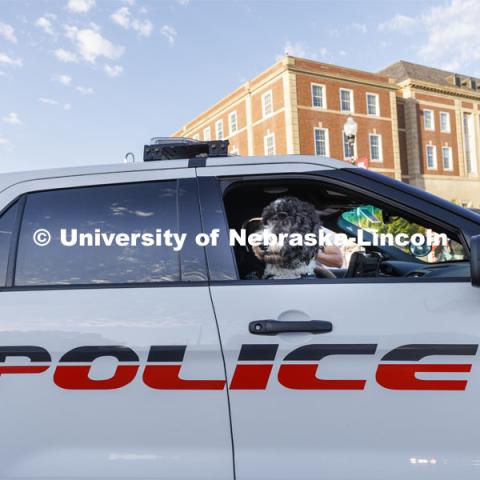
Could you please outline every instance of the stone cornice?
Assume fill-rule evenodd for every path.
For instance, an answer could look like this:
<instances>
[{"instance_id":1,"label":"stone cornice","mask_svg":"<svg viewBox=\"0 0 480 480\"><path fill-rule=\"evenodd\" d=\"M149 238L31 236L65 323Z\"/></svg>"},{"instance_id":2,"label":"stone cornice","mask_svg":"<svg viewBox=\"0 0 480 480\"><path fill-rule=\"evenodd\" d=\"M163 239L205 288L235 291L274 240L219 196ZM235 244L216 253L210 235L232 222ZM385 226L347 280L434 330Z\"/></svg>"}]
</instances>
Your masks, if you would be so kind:
<instances>
[{"instance_id":1,"label":"stone cornice","mask_svg":"<svg viewBox=\"0 0 480 480\"><path fill-rule=\"evenodd\" d=\"M393 91L398 90L398 86L396 83L392 83L377 81L342 74L332 73L334 72L319 71L318 69L310 68L304 66L300 66L293 64L288 64L287 66L288 70L297 73L333 79L339 81L344 81L357 84L377 87L391 90Z\"/></svg>"},{"instance_id":2,"label":"stone cornice","mask_svg":"<svg viewBox=\"0 0 480 480\"><path fill-rule=\"evenodd\" d=\"M414 79L408 79L398 84L400 88L410 87L418 89L429 92L444 94L445 95L463 98L471 100L480 101L480 92L475 92L471 90L459 87L451 86L440 85Z\"/></svg>"}]
</instances>

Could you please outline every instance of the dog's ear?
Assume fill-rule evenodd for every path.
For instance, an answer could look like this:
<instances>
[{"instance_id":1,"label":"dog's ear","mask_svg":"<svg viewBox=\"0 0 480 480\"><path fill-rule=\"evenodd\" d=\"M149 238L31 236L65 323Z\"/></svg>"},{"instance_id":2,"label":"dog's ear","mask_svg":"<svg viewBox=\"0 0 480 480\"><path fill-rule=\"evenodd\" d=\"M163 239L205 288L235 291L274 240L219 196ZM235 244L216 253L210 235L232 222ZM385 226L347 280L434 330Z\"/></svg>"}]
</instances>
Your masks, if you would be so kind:
<instances>
[{"instance_id":1,"label":"dog's ear","mask_svg":"<svg viewBox=\"0 0 480 480\"><path fill-rule=\"evenodd\" d=\"M301 220L304 227L306 231L311 232L315 232L321 227L322 223L319 215L316 209L311 203L307 202L301 202Z\"/></svg>"}]
</instances>

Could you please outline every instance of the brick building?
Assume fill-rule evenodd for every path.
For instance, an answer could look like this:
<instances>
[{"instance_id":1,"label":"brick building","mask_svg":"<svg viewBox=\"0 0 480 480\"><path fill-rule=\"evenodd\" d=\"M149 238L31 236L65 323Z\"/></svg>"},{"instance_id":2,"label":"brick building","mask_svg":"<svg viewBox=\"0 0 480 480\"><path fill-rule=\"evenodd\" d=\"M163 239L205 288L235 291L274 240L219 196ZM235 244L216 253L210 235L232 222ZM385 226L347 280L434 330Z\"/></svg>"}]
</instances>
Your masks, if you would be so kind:
<instances>
[{"instance_id":1,"label":"brick building","mask_svg":"<svg viewBox=\"0 0 480 480\"><path fill-rule=\"evenodd\" d=\"M230 153L245 155L317 154L345 160L364 157L369 158L369 168L426 189L449 199L476 206L480 206L480 183L478 178L480 98L475 79L400 61L377 74L326 64L287 55L261 74L246 83L178 130L174 135L202 139L230 139ZM343 132L343 125L350 115L358 124L355 153L351 151Z\"/></svg>"},{"instance_id":2,"label":"brick building","mask_svg":"<svg viewBox=\"0 0 480 480\"><path fill-rule=\"evenodd\" d=\"M382 73L394 79L398 86L397 95L397 105L402 177L403 180L451 200L467 205L480 206L480 183L479 170L480 146L480 80L446 71L400 61L383 70Z\"/></svg>"}]
</instances>

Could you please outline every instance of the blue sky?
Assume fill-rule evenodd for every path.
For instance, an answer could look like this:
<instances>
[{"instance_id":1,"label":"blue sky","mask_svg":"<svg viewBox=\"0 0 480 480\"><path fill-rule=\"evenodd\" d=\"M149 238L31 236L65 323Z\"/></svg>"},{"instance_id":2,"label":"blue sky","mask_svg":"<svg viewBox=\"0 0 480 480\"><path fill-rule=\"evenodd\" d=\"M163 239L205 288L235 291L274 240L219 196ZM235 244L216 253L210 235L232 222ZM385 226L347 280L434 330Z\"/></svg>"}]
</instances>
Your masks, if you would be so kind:
<instances>
[{"instance_id":1,"label":"blue sky","mask_svg":"<svg viewBox=\"0 0 480 480\"><path fill-rule=\"evenodd\" d=\"M477 0L421 1L322 1L161 0L74 0L42 1L0 0L0 172L24 169L120 162L127 151L133 151L138 159L149 137L168 135L223 96L273 63L285 52L345 66L374 71L402 59L480 76L480 4Z\"/></svg>"}]
</instances>

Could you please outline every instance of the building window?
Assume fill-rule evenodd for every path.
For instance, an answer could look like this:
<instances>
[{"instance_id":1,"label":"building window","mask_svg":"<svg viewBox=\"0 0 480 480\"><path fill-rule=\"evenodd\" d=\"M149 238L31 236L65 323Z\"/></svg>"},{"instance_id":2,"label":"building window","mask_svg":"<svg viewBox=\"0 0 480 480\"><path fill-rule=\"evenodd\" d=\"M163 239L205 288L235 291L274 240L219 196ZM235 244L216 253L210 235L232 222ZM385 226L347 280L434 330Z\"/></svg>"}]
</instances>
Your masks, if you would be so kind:
<instances>
[{"instance_id":1,"label":"building window","mask_svg":"<svg viewBox=\"0 0 480 480\"><path fill-rule=\"evenodd\" d=\"M369 134L370 156L370 160L373 162L383 162L382 142L381 135L377 134Z\"/></svg>"},{"instance_id":2,"label":"building window","mask_svg":"<svg viewBox=\"0 0 480 480\"><path fill-rule=\"evenodd\" d=\"M269 91L262 95L262 111L263 117L267 117L273 114L273 95L271 90Z\"/></svg>"},{"instance_id":3,"label":"building window","mask_svg":"<svg viewBox=\"0 0 480 480\"><path fill-rule=\"evenodd\" d=\"M208 127L204 129L203 134L203 138L206 142L207 141L211 140L211 131L210 127Z\"/></svg>"},{"instance_id":4,"label":"building window","mask_svg":"<svg viewBox=\"0 0 480 480\"><path fill-rule=\"evenodd\" d=\"M367 114L373 116L378 116L380 115L379 106L379 94L368 93L366 94L367 108Z\"/></svg>"},{"instance_id":5,"label":"building window","mask_svg":"<svg viewBox=\"0 0 480 480\"><path fill-rule=\"evenodd\" d=\"M221 140L224 138L223 125L223 120L218 120L215 125L216 133L216 138L217 140Z\"/></svg>"},{"instance_id":6,"label":"building window","mask_svg":"<svg viewBox=\"0 0 480 480\"><path fill-rule=\"evenodd\" d=\"M195 140L200 140L200 136L199 133L195 133L197 134L194 134L192 138Z\"/></svg>"},{"instance_id":7,"label":"building window","mask_svg":"<svg viewBox=\"0 0 480 480\"><path fill-rule=\"evenodd\" d=\"M314 134L315 154L321 156L329 156L329 145L328 130L324 128L314 128Z\"/></svg>"},{"instance_id":8,"label":"building window","mask_svg":"<svg viewBox=\"0 0 480 480\"><path fill-rule=\"evenodd\" d=\"M433 145L427 145L426 147L427 167L427 168L432 170L437 168L437 166L436 147Z\"/></svg>"},{"instance_id":9,"label":"building window","mask_svg":"<svg viewBox=\"0 0 480 480\"><path fill-rule=\"evenodd\" d=\"M442 157L443 169L446 170L451 170L453 169L452 158L452 148L447 146L443 146L445 147L442 147Z\"/></svg>"},{"instance_id":10,"label":"building window","mask_svg":"<svg viewBox=\"0 0 480 480\"><path fill-rule=\"evenodd\" d=\"M353 112L354 111L353 106L353 91L348 89L340 89L340 107L341 111L349 112Z\"/></svg>"},{"instance_id":11,"label":"building window","mask_svg":"<svg viewBox=\"0 0 480 480\"><path fill-rule=\"evenodd\" d=\"M236 146L232 146L230 149L230 154L233 155L239 155L239 151L237 147Z\"/></svg>"},{"instance_id":12,"label":"building window","mask_svg":"<svg viewBox=\"0 0 480 480\"><path fill-rule=\"evenodd\" d=\"M264 136L264 152L266 156L270 156L275 155L275 137L274 133L270 133Z\"/></svg>"},{"instance_id":13,"label":"building window","mask_svg":"<svg viewBox=\"0 0 480 480\"><path fill-rule=\"evenodd\" d=\"M313 84L311 85L312 105L313 107L322 108L326 108L326 104L325 85Z\"/></svg>"},{"instance_id":14,"label":"building window","mask_svg":"<svg viewBox=\"0 0 480 480\"><path fill-rule=\"evenodd\" d=\"M423 114L424 116L424 126L425 130L434 130L434 115L432 110L424 110Z\"/></svg>"},{"instance_id":15,"label":"building window","mask_svg":"<svg viewBox=\"0 0 480 480\"><path fill-rule=\"evenodd\" d=\"M447 112L440 112L440 128L441 132L444 132L449 133L450 131L450 114Z\"/></svg>"},{"instance_id":16,"label":"building window","mask_svg":"<svg viewBox=\"0 0 480 480\"><path fill-rule=\"evenodd\" d=\"M355 154L353 146L348 142L348 137L342 132L343 137L343 141L344 159L347 160L352 160L355 158Z\"/></svg>"},{"instance_id":17,"label":"building window","mask_svg":"<svg viewBox=\"0 0 480 480\"><path fill-rule=\"evenodd\" d=\"M237 115L236 111L229 113L229 134L232 135L236 133L238 128L237 121Z\"/></svg>"}]
</instances>

